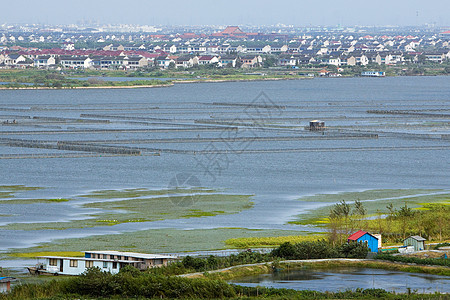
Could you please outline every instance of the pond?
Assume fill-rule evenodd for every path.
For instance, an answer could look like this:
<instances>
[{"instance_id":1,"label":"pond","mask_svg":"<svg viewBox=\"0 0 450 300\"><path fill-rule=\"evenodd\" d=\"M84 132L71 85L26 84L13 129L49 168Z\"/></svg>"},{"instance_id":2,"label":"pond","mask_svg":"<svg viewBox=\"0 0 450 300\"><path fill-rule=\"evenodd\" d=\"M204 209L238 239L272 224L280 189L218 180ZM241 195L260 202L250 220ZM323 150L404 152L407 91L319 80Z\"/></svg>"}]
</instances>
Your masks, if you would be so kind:
<instances>
[{"instance_id":1,"label":"pond","mask_svg":"<svg viewBox=\"0 0 450 300\"><path fill-rule=\"evenodd\" d=\"M406 293L408 290L420 293L432 293L437 292L450 293L450 277L444 276L426 274L384 270L380 269L360 268L340 268L338 269L307 269L287 271L282 271L270 274L264 274L240 278L234 280L230 282L238 285L254 287L259 286L300 290L312 290L324 292L328 291L332 292L350 290L354 290L358 288L367 289L375 288L398 293Z\"/></svg>"}]
</instances>

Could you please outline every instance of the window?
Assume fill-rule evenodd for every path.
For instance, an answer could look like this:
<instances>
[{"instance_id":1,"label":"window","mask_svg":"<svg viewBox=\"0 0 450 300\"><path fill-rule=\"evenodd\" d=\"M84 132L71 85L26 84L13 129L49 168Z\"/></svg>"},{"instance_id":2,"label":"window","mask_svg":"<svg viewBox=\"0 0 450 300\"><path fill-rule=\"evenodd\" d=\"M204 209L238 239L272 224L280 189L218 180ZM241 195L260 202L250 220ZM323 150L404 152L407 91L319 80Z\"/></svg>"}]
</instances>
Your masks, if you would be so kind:
<instances>
[{"instance_id":1,"label":"window","mask_svg":"<svg viewBox=\"0 0 450 300\"><path fill-rule=\"evenodd\" d=\"M78 267L78 260L70 260L70 267Z\"/></svg>"},{"instance_id":2,"label":"window","mask_svg":"<svg viewBox=\"0 0 450 300\"><path fill-rule=\"evenodd\" d=\"M49 260L49 265L52 266L57 266L57 259L52 258L50 259Z\"/></svg>"},{"instance_id":3,"label":"window","mask_svg":"<svg viewBox=\"0 0 450 300\"><path fill-rule=\"evenodd\" d=\"M124 256L124 260L128 260L128 256Z\"/></svg>"},{"instance_id":4,"label":"window","mask_svg":"<svg viewBox=\"0 0 450 300\"><path fill-rule=\"evenodd\" d=\"M93 267L93 261L85 261L85 266L86 268L90 268Z\"/></svg>"},{"instance_id":5,"label":"window","mask_svg":"<svg viewBox=\"0 0 450 300\"><path fill-rule=\"evenodd\" d=\"M107 255L105 254L103 254L103 259L107 259Z\"/></svg>"},{"instance_id":6,"label":"window","mask_svg":"<svg viewBox=\"0 0 450 300\"><path fill-rule=\"evenodd\" d=\"M112 267L113 269L117 269L117 262L113 262L113 266Z\"/></svg>"},{"instance_id":7,"label":"window","mask_svg":"<svg viewBox=\"0 0 450 300\"><path fill-rule=\"evenodd\" d=\"M105 261L104 263L103 261L103 268L107 268L107 264L109 264Z\"/></svg>"}]
</instances>

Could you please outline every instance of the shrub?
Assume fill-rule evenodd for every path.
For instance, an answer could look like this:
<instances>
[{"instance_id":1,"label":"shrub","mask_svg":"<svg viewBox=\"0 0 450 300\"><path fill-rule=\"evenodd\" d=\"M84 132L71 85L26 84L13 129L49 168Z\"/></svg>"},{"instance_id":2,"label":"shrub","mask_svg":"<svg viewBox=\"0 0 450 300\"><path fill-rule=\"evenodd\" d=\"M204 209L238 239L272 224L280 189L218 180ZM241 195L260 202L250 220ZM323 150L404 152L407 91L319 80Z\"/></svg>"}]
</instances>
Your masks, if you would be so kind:
<instances>
[{"instance_id":1,"label":"shrub","mask_svg":"<svg viewBox=\"0 0 450 300\"><path fill-rule=\"evenodd\" d=\"M369 250L365 243L356 243L358 242L345 243L341 245L335 246L332 245L325 240L320 240L318 241L309 241L292 244L288 242L273 250L271 254L275 257L278 257L286 259L313 259L336 258L365 258Z\"/></svg>"},{"instance_id":2,"label":"shrub","mask_svg":"<svg viewBox=\"0 0 450 300\"><path fill-rule=\"evenodd\" d=\"M403 256L395 256L388 254L379 254L374 258L382 260L386 260L395 262L412 263L424 265L434 265L450 267L450 262L448 259L424 258L411 257Z\"/></svg>"}]
</instances>

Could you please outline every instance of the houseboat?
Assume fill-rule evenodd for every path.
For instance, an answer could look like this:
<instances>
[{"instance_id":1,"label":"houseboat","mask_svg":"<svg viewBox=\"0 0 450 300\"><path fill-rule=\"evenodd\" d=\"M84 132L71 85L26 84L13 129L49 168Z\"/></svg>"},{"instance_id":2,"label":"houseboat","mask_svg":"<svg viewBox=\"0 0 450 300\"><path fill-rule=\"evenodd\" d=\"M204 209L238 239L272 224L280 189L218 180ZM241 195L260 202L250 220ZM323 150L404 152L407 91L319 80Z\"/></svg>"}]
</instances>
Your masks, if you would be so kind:
<instances>
[{"instance_id":1,"label":"houseboat","mask_svg":"<svg viewBox=\"0 0 450 300\"><path fill-rule=\"evenodd\" d=\"M379 71L366 71L361 73L361 76L368 77L385 77L385 72Z\"/></svg>"},{"instance_id":2,"label":"houseboat","mask_svg":"<svg viewBox=\"0 0 450 300\"><path fill-rule=\"evenodd\" d=\"M309 122L309 127L306 128L310 130L311 131L317 131L324 130L326 129L325 124L325 122L318 120L313 120Z\"/></svg>"},{"instance_id":3,"label":"houseboat","mask_svg":"<svg viewBox=\"0 0 450 300\"><path fill-rule=\"evenodd\" d=\"M174 256L151 254L147 254L130 252L108 251L86 251L84 257L41 256L37 258L39 262L36 266L28 268L29 272L34 275L79 275L86 271L88 268L97 267L103 270L114 274L119 272L121 268L130 265L139 269L143 270L156 267L165 266L171 261L178 259Z\"/></svg>"}]
</instances>

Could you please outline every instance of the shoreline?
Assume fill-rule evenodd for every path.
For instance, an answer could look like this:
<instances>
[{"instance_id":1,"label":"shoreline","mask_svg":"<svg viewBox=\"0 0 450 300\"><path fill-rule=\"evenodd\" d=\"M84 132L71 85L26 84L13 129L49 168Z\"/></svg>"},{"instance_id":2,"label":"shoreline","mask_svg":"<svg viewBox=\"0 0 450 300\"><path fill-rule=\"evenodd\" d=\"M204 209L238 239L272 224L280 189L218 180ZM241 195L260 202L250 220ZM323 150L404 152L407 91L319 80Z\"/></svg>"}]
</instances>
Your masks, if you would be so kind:
<instances>
[{"instance_id":1,"label":"shoreline","mask_svg":"<svg viewBox=\"0 0 450 300\"><path fill-rule=\"evenodd\" d=\"M190 80L175 80L168 84L146 85L139 85L109 86L90 86L86 87L82 86L72 87L0 87L0 90L60 90L83 89L122 89L145 88L159 88L172 87L178 84L210 83L238 82L266 81L271 81L294 80L298 80L313 79L313 77L300 77L298 78L266 78L244 79L208 79L204 80L200 79Z\"/></svg>"},{"instance_id":2,"label":"shoreline","mask_svg":"<svg viewBox=\"0 0 450 300\"><path fill-rule=\"evenodd\" d=\"M58 87L32 87L34 86L26 87L4 87L0 86L0 90L59 90L82 89L124 89L147 88L161 88L172 87L178 84L208 83L242 82L265 81L273 81L296 80L311 80L315 78L323 78L321 77L311 77L303 76L305 77L289 78L259 78L237 79L196 79L182 80L176 79L172 81L168 84L144 85L135 85L113 86L94 86ZM341 77L322 77L325 78L362 78L358 76L343 76ZM423 76L447 76L445 75L414 75L410 77ZM385 76L388 77L400 77L398 76Z\"/></svg>"},{"instance_id":3,"label":"shoreline","mask_svg":"<svg viewBox=\"0 0 450 300\"><path fill-rule=\"evenodd\" d=\"M84 86L76 87L0 87L0 90L61 90L82 89L122 89L143 88L159 88L170 87L174 86L173 82L172 84L166 84L160 85L162 84L154 85L146 85L124 86L94 86L82 87Z\"/></svg>"}]
</instances>

